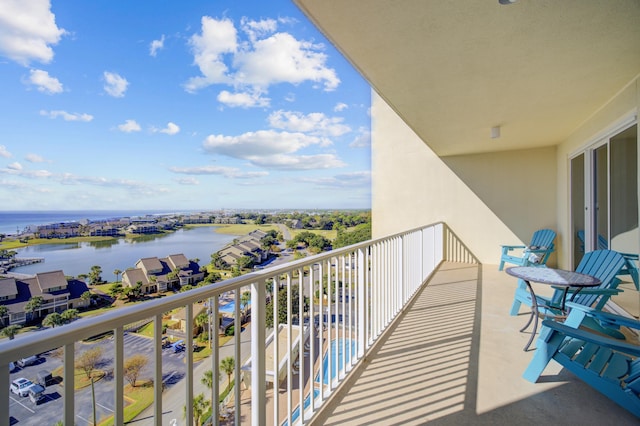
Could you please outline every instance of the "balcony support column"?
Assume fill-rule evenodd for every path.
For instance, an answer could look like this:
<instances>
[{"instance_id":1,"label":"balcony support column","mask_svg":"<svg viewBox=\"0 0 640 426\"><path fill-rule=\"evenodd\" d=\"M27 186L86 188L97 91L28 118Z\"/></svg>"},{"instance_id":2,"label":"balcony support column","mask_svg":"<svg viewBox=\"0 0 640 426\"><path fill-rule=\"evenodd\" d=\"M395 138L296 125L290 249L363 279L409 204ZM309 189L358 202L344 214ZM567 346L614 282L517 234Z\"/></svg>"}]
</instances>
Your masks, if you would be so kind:
<instances>
[{"instance_id":1,"label":"balcony support column","mask_svg":"<svg viewBox=\"0 0 640 426\"><path fill-rule=\"evenodd\" d=\"M124 334L123 327L117 327L114 331L114 341L115 345L114 376L114 425L124 424L124 392L123 388L124 384Z\"/></svg>"},{"instance_id":2,"label":"balcony support column","mask_svg":"<svg viewBox=\"0 0 640 426\"><path fill-rule=\"evenodd\" d=\"M154 424L157 426L162 426L162 391L164 385L162 375L162 315L160 314L155 316L154 321ZM114 424L122 424L117 422Z\"/></svg>"},{"instance_id":3,"label":"balcony support column","mask_svg":"<svg viewBox=\"0 0 640 426\"><path fill-rule=\"evenodd\" d=\"M266 391L266 362L265 347L266 331L264 325L266 321L265 306L266 308L266 280L260 280L252 284L251 289L252 295L251 318L252 335L251 346L251 366L252 370L251 379L251 401L252 425L262 425L267 424L266 417L266 403L265 399Z\"/></svg>"},{"instance_id":4,"label":"balcony support column","mask_svg":"<svg viewBox=\"0 0 640 426\"><path fill-rule=\"evenodd\" d=\"M63 383L65 384L63 389L64 409L64 425L75 425L75 377L74 343L64 345L64 360Z\"/></svg>"}]
</instances>

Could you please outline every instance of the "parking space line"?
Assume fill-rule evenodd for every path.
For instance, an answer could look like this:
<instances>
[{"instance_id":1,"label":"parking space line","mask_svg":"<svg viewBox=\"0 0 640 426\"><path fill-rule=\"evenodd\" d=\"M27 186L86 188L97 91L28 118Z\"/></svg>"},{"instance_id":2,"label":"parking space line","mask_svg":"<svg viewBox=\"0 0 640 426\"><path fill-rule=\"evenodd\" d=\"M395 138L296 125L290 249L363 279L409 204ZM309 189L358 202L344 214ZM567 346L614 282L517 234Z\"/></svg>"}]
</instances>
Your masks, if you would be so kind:
<instances>
[{"instance_id":1,"label":"parking space line","mask_svg":"<svg viewBox=\"0 0 640 426\"><path fill-rule=\"evenodd\" d=\"M96 405L110 412L114 412L114 410L107 407L101 404L97 403L96 404Z\"/></svg>"},{"instance_id":2,"label":"parking space line","mask_svg":"<svg viewBox=\"0 0 640 426\"><path fill-rule=\"evenodd\" d=\"M25 408L33 414L35 414L35 411L34 411L26 405L22 403L18 400L17 400L12 397L10 397L11 400Z\"/></svg>"}]
</instances>

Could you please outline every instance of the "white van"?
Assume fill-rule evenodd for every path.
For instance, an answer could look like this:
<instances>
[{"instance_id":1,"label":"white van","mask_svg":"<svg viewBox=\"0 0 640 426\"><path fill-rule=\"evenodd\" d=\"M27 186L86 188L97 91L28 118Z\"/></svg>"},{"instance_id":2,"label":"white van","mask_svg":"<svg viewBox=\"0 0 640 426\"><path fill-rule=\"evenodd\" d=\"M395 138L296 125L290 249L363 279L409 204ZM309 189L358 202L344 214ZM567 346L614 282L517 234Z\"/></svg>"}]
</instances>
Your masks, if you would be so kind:
<instances>
[{"instance_id":1,"label":"white van","mask_svg":"<svg viewBox=\"0 0 640 426\"><path fill-rule=\"evenodd\" d=\"M26 357L21 359L17 361L18 366L22 368L32 365L38 362L39 358L36 354L32 356Z\"/></svg>"}]
</instances>

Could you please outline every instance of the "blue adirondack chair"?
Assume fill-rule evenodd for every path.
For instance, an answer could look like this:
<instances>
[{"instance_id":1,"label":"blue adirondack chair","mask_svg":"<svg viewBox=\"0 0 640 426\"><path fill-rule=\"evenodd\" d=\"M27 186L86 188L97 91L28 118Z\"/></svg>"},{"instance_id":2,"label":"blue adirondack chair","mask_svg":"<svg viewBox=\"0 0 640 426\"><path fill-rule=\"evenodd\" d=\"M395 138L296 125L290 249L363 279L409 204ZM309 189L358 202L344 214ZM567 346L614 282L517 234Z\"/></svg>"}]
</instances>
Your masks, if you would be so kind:
<instances>
[{"instance_id":1,"label":"blue adirondack chair","mask_svg":"<svg viewBox=\"0 0 640 426\"><path fill-rule=\"evenodd\" d=\"M618 294L623 291L616 288L621 281L615 277L627 263L621 253L609 250L595 250L584 255L575 271L590 275L599 279L601 283L598 287L584 288L576 294L564 288L556 288L551 298L536 295L540 313L547 315L564 315L560 308L563 304L563 299L570 298L573 302L586 306L593 306L598 310L602 309L611 296ZM531 295L524 281L520 279L514 295L514 299L510 313L513 317L518 314L521 304L531 307ZM587 324L593 328L606 330L595 324ZM612 334L618 336L613 330Z\"/></svg>"},{"instance_id":2,"label":"blue adirondack chair","mask_svg":"<svg viewBox=\"0 0 640 426\"><path fill-rule=\"evenodd\" d=\"M640 418L640 346L612 339L586 330L574 328L549 319L543 322L544 339L542 332L533 358L522 376L527 380L535 384L551 359L553 359L588 384ZM640 321L592 310L599 316L605 313L606 321L640 330Z\"/></svg>"},{"instance_id":3,"label":"blue adirondack chair","mask_svg":"<svg viewBox=\"0 0 640 426\"><path fill-rule=\"evenodd\" d=\"M639 254L621 252L621 253L625 259L625 265L620 271L619 275L629 275L634 283L636 289L640 291L640 275L638 266L638 262L640 258ZM605 250L609 248L607 239L603 235L598 235L598 250ZM585 245L585 234L584 230L577 231L577 236L581 243L580 250L584 253Z\"/></svg>"},{"instance_id":4,"label":"blue adirondack chair","mask_svg":"<svg viewBox=\"0 0 640 426\"><path fill-rule=\"evenodd\" d=\"M502 271L505 263L510 263L519 266L541 266L545 265L550 255L554 250L554 241L556 234L553 230L547 229L542 229L534 232L531 240L529 246L519 245L502 245L502 252L499 266L499 270Z\"/></svg>"}]
</instances>

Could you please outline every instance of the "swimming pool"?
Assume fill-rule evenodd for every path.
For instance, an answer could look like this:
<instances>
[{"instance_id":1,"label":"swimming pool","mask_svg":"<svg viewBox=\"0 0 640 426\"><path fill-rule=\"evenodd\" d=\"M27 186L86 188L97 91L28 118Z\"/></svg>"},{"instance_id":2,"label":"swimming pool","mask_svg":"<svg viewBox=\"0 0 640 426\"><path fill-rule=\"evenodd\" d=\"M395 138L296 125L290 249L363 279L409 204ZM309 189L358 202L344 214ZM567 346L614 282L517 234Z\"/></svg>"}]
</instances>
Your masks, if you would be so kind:
<instances>
[{"instance_id":1,"label":"swimming pool","mask_svg":"<svg viewBox=\"0 0 640 426\"><path fill-rule=\"evenodd\" d=\"M325 354L323 358L322 368L323 374L323 384L329 384L329 379L328 375L329 369L329 358L331 361L331 380L333 381L336 377L337 373L344 370L344 362L350 362L352 356L355 356L357 347L356 341L352 339L344 340L344 346L343 343L343 339L332 339L330 347L330 352ZM320 372L316 376L315 381L319 383L320 381ZM347 351L343 357L343 350ZM336 357L336 349L337 351L337 360Z\"/></svg>"},{"instance_id":2,"label":"swimming pool","mask_svg":"<svg viewBox=\"0 0 640 426\"><path fill-rule=\"evenodd\" d=\"M235 311L235 301L233 300L223 305L219 305L219 312L228 313L233 314ZM250 307L250 301L247 305L247 307Z\"/></svg>"},{"instance_id":3,"label":"swimming pool","mask_svg":"<svg viewBox=\"0 0 640 426\"><path fill-rule=\"evenodd\" d=\"M329 384L329 373L328 369L329 365L329 357L331 360L331 380L335 379L338 372L344 370L344 362L350 362L352 356L355 356L357 345L355 340L350 339L344 341L344 348L343 347L343 339L333 339L331 342L329 354L325 353L322 364L323 378L323 384ZM297 406L292 414L292 422L294 425L300 415L300 406ZM309 407L311 400L311 395L307 395L303 403L303 410L305 410ZM320 390L314 388L313 395L314 400L318 398L320 394ZM318 373L315 378L315 382L320 383L320 373ZM280 426L288 426L288 421L286 419ZM346 349L347 353L343 357L343 349ZM336 350L338 355L336 361Z\"/></svg>"}]
</instances>

